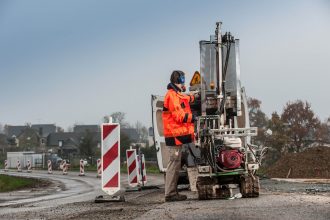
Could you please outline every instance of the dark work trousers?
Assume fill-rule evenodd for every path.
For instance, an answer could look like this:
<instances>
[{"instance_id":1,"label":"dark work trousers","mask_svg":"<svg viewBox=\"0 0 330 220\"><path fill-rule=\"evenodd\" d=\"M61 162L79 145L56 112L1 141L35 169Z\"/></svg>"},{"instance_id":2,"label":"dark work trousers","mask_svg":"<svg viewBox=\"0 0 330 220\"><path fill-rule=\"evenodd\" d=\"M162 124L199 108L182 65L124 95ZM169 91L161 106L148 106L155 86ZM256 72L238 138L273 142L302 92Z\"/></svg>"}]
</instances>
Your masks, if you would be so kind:
<instances>
[{"instance_id":1,"label":"dark work trousers","mask_svg":"<svg viewBox=\"0 0 330 220\"><path fill-rule=\"evenodd\" d=\"M181 167L182 147L183 146L167 146L169 149L169 162L167 166L165 184L165 196L172 196L176 194L177 194L177 185L179 177L179 174Z\"/></svg>"}]
</instances>

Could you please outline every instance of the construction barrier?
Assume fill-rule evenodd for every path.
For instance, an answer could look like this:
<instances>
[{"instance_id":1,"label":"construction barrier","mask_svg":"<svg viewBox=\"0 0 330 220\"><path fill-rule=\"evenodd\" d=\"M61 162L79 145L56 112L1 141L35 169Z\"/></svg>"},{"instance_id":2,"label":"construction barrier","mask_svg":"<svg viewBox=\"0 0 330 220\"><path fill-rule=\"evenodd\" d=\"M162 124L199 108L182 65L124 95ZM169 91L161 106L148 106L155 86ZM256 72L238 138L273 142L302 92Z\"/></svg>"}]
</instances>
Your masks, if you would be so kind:
<instances>
[{"instance_id":1,"label":"construction barrier","mask_svg":"<svg viewBox=\"0 0 330 220\"><path fill-rule=\"evenodd\" d=\"M128 182L129 186L134 187L135 187L138 185L138 181L137 158L136 149L128 149L130 150L126 150L127 165L128 175Z\"/></svg>"},{"instance_id":2,"label":"construction barrier","mask_svg":"<svg viewBox=\"0 0 330 220\"><path fill-rule=\"evenodd\" d=\"M6 159L4 162L4 171L7 172L8 170L8 161Z\"/></svg>"},{"instance_id":3,"label":"construction barrier","mask_svg":"<svg viewBox=\"0 0 330 220\"><path fill-rule=\"evenodd\" d=\"M113 195L120 190L120 125L116 123L112 123L110 118L110 123L102 124L101 136L102 138L102 159L101 157L102 165L102 190L109 195Z\"/></svg>"},{"instance_id":4,"label":"construction barrier","mask_svg":"<svg viewBox=\"0 0 330 220\"><path fill-rule=\"evenodd\" d=\"M101 178L102 174L102 168L101 159L98 159L97 162L97 176L95 177L100 178Z\"/></svg>"},{"instance_id":5,"label":"construction barrier","mask_svg":"<svg viewBox=\"0 0 330 220\"><path fill-rule=\"evenodd\" d=\"M80 171L79 176L85 176L84 169L84 160L81 159L80 162Z\"/></svg>"},{"instance_id":6,"label":"construction barrier","mask_svg":"<svg viewBox=\"0 0 330 220\"><path fill-rule=\"evenodd\" d=\"M17 172L22 172L20 161L18 159L17 164Z\"/></svg>"},{"instance_id":7,"label":"construction barrier","mask_svg":"<svg viewBox=\"0 0 330 220\"><path fill-rule=\"evenodd\" d=\"M49 160L47 161L48 167L48 174L52 174L52 164L51 160Z\"/></svg>"},{"instance_id":8,"label":"construction barrier","mask_svg":"<svg viewBox=\"0 0 330 220\"><path fill-rule=\"evenodd\" d=\"M63 173L61 174L66 175L68 174L68 166L65 160L62 162L62 169Z\"/></svg>"},{"instance_id":9,"label":"construction barrier","mask_svg":"<svg viewBox=\"0 0 330 220\"><path fill-rule=\"evenodd\" d=\"M27 172L30 172L28 173L32 172L32 168L30 160L28 160L27 163Z\"/></svg>"},{"instance_id":10,"label":"construction barrier","mask_svg":"<svg viewBox=\"0 0 330 220\"><path fill-rule=\"evenodd\" d=\"M143 185L147 183L147 177L145 165L145 159L144 154L141 154L142 160L141 162L140 158L140 155L137 155L138 170L138 174L139 178L138 179L139 183Z\"/></svg>"}]
</instances>

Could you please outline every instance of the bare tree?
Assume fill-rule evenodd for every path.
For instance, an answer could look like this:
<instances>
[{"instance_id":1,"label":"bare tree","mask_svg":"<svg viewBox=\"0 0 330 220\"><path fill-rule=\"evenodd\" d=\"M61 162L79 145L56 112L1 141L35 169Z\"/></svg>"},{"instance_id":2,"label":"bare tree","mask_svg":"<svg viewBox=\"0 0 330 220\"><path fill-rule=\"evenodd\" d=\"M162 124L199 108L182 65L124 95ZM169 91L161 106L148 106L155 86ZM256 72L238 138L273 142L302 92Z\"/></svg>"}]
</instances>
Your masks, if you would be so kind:
<instances>
[{"instance_id":1,"label":"bare tree","mask_svg":"<svg viewBox=\"0 0 330 220\"><path fill-rule=\"evenodd\" d=\"M328 145L330 142L330 124L329 125L327 120L326 122L319 124L321 125L317 128L316 133L316 140L321 144L327 143ZM330 122L330 120L328 121Z\"/></svg>"},{"instance_id":2,"label":"bare tree","mask_svg":"<svg viewBox=\"0 0 330 220\"><path fill-rule=\"evenodd\" d=\"M261 103L263 103L259 100L254 98L249 98L248 101L249 114L250 124L251 127L257 127L258 129L258 134L257 136L252 138L255 144L261 145L259 144L264 144L266 138L264 133L267 128L268 124L268 120L269 121L266 115L261 109Z\"/></svg>"},{"instance_id":3,"label":"bare tree","mask_svg":"<svg viewBox=\"0 0 330 220\"><path fill-rule=\"evenodd\" d=\"M64 131L64 129L62 127L58 126L56 128L56 132L59 133L63 133Z\"/></svg>"},{"instance_id":4,"label":"bare tree","mask_svg":"<svg viewBox=\"0 0 330 220\"><path fill-rule=\"evenodd\" d=\"M79 146L80 153L81 155L87 157L85 158L94 157L95 155L96 149L97 149L96 145L97 145L93 137L92 133L87 130L81 138Z\"/></svg>"},{"instance_id":5,"label":"bare tree","mask_svg":"<svg viewBox=\"0 0 330 220\"><path fill-rule=\"evenodd\" d=\"M126 113L122 112L115 112L110 115L111 116L114 123L119 123L121 126L121 128L127 128L129 127L129 123L127 123L125 119ZM109 121L109 116L104 116L103 119L104 123L108 123Z\"/></svg>"},{"instance_id":6,"label":"bare tree","mask_svg":"<svg viewBox=\"0 0 330 220\"><path fill-rule=\"evenodd\" d=\"M283 112L280 119L284 122L287 127L287 132L290 137L291 142L288 148L289 152L300 152L311 143L315 141L316 137L316 131L320 126L320 121L315 115L311 107L310 103L301 101L302 100L298 100L294 102L288 102L284 108Z\"/></svg>"},{"instance_id":7,"label":"bare tree","mask_svg":"<svg viewBox=\"0 0 330 220\"><path fill-rule=\"evenodd\" d=\"M4 131L4 127L0 122L0 133L3 133Z\"/></svg>"},{"instance_id":8,"label":"bare tree","mask_svg":"<svg viewBox=\"0 0 330 220\"><path fill-rule=\"evenodd\" d=\"M68 126L67 131L69 132L73 132L73 126Z\"/></svg>"},{"instance_id":9,"label":"bare tree","mask_svg":"<svg viewBox=\"0 0 330 220\"><path fill-rule=\"evenodd\" d=\"M267 141L266 146L269 147L269 151L266 156L267 159L265 160L266 164L266 166L272 164L280 158L283 153L284 155L287 151L288 144L290 143L290 138L287 134L286 127L284 123L281 119L281 118L277 112L273 112L271 118L269 122L268 128L272 130L272 135L266 138Z\"/></svg>"},{"instance_id":10,"label":"bare tree","mask_svg":"<svg viewBox=\"0 0 330 220\"><path fill-rule=\"evenodd\" d=\"M249 115L251 127L252 126L260 128L264 128L267 126L268 122L268 120L265 113L261 110L261 103L263 103L259 100L254 98L249 98L248 101Z\"/></svg>"},{"instance_id":11,"label":"bare tree","mask_svg":"<svg viewBox=\"0 0 330 220\"><path fill-rule=\"evenodd\" d=\"M138 120L135 124L135 128L139 136L139 140L140 142L144 142L147 141L148 137L148 129L139 121Z\"/></svg>"}]
</instances>

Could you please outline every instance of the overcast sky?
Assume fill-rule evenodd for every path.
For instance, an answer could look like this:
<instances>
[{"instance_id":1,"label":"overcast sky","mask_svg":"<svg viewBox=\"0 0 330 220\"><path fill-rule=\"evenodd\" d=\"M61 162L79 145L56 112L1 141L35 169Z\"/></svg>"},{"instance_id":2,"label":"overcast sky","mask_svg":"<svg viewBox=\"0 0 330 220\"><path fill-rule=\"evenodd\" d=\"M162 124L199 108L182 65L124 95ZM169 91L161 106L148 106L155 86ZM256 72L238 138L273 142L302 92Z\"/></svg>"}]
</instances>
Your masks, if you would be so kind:
<instances>
[{"instance_id":1,"label":"overcast sky","mask_svg":"<svg viewBox=\"0 0 330 220\"><path fill-rule=\"evenodd\" d=\"M221 20L225 31L231 31L240 41L242 85L246 88L248 96L262 100L262 108L269 116L274 110L281 112L286 102L298 99L306 100L312 104L312 108L323 122L330 114L330 0L290 1L203 1L185 0L116 1L58 0L54 1L34 0L25 1L7 0L0 0L0 123L15 125L27 123L54 123L65 128L75 123L88 124L100 124L104 115L117 111L121 111L127 113L127 120L132 123L138 120L147 126L151 126L151 94L164 95L171 71L175 69L180 69L187 73L187 82L195 70L199 70L199 40L209 40L209 35L214 33L215 22Z\"/></svg>"}]
</instances>

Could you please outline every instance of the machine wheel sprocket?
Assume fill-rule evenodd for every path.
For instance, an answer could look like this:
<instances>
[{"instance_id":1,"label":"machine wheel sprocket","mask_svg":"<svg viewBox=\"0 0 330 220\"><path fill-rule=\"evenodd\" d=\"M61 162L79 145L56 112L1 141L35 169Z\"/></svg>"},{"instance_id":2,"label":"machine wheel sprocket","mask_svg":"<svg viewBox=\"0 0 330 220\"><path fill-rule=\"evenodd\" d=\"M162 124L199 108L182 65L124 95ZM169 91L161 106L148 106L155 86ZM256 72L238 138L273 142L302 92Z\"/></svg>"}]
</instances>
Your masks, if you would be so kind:
<instances>
[{"instance_id":1,"label":"machine wheel sprocket","mask_svg":"<svg viewBox=\"0 0 330 220\"><path fill-rule=\"evenodd\" d=\"M241 177L240 186L240 191L242 195L243 198L248 198L259 197L260 184L258 175L253 178L250 176L243 176Z\"/></svg>"}]
</instances>

